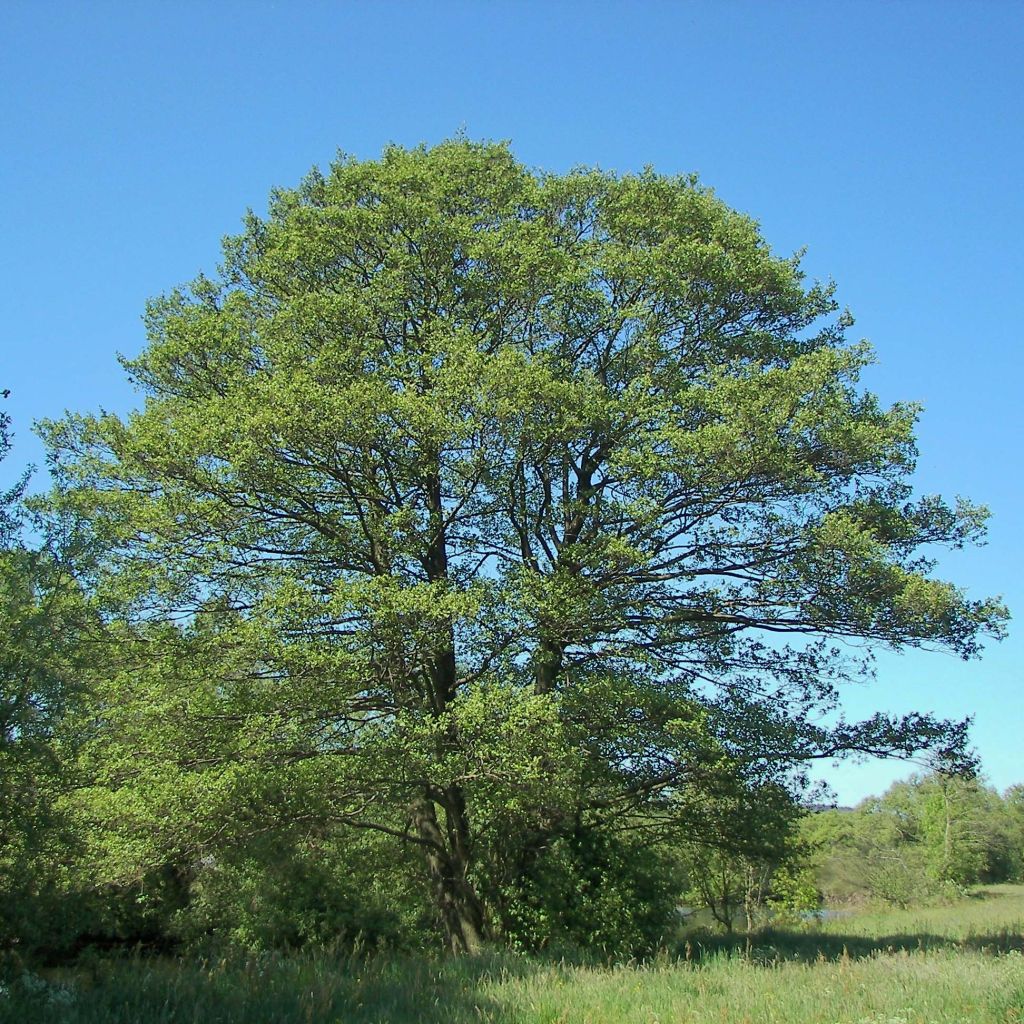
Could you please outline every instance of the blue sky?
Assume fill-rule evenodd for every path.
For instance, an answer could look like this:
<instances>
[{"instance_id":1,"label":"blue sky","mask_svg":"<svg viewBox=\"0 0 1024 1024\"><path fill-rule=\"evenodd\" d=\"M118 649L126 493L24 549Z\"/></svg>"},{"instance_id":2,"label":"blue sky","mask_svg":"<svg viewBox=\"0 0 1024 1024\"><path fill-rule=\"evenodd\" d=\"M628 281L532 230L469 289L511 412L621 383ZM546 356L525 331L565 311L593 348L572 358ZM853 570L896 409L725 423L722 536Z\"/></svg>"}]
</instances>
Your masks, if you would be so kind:
<instances>
[{"instance_id":1,"label":"blue sky","mask_svg":"<svg viewBox=\"0 0 1024 1024\"><path fill-rule=\"evenodd\" d=\"M556 172L581 163L624 172L650 164L663 173L695 171L730 204L754 215L780 254L807 246L806 267L813 276L832 277L880 359L866 383L884 398L922 401L918 485L923 493L966 494L994 511L988 547L943 558L942 571L977 596L1001 592L1013 609L1024 609L1024 547L1020 535L1022 410L1019 300L1024 282L1023 5L1010 2L513 3L58 3L6 1L0 8L0 194L3 198L0 307L0 386L11 388L17 444L0 477L42 457L29 424L65 410L128 409L135 401L114 356L141 348L144 300L217 265L220 237L237 229L246 207L262 210L271 186L294 184L314 164L326 165L338 149L371 158L387 143L436 142L461 130L473 138L508 139L524 162ZM974 736L990 779L999 787L1024 780L1021 643L1011 622L1011 637L978 663L918 652L880 658L878 682L849 691L849 714L917 709L975 718ZM825 770L841 801L852 802L909 772L905 764L873 763Z\"/></svg>"}]
</instances>

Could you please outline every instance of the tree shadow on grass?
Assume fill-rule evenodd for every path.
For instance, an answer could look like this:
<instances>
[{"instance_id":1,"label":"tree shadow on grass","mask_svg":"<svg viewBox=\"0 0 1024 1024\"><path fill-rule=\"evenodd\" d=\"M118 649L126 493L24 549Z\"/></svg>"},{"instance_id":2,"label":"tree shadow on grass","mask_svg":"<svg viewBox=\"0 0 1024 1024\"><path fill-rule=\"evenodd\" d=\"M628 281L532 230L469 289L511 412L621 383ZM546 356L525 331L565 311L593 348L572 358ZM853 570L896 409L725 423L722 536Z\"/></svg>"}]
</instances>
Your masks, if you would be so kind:
<instances>
[{"instance_id":1,"label":"tree shadow on grass","mask_svg":"<svg viewBox=\"0 0 1024 1024\"><path fill-rule=\"evenodd\" d=\"M696 933L688 938L683 948L684 958L698 961L715 955L732 954L763 962L773 962L789 960L809 963L823 960L830 961L846 958L858 959L887 953L946 950L979 952L997 954L1015 951L1024 952L1024 934L1007 929L970 935L961 938L925 933L906 933L876 936L768 928L749 934L722 935L711 933Z\"/></svg>"},{"instance_id":2,"label":"tree shadow on grass","mask_svg":"<svg viewBox=\"0 0 1024 1024\"><path fill-rule=\"evenodd\" d=\"M28 985L14 984L0 1003L0 1021L33 1021L37 1024L134 1024L144 1020L166 1024L193 1024L197 1019L225 1024L473 1024L522 1024L522 1014L487 991L505 979L528 976L542 965L519 957L442 958L386 956L336 959L325 953L314 956L270 956L213 964L175 957L109 957L42 971L42 976ZM53 999L63 989L68 994Z\"/></svg>"},{"instance_id":3,"label":"tree shadow on grass","mask_svg":"<svg viewBox=\"0 0 1024 1024\"><path fill-rule=\"evenodd\" d=\"M414 957L398 959L370 967L370 974L363 982L358 1005L349 1004L336 1019L345 1024L375 1024L392 1021L437 1024L519 1024L523 1018L519 1013L486 992L490 985L499 986L503 979L526 978L542 967L540 962L499 954L492 956L431 959Z\"/></svg>"}]
</instances>

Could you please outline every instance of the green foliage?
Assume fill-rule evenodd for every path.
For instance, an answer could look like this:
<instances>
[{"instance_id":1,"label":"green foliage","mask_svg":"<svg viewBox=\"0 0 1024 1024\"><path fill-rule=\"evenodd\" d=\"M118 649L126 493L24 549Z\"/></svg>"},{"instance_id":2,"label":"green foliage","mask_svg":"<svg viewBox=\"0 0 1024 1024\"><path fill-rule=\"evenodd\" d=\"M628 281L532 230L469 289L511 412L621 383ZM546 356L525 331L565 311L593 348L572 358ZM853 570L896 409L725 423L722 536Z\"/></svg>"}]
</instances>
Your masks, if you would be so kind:
<instances>
[{"instance_id":1,"label":"green foliage","mask_svg":"<svg viewBox=\"0 0 1024 1024\"><path fill-rule=\"evenodd\" d=\"M225 849L192 866L187 903L171 922L170 931L192 946L234 947L251 950L294 949L308 946L371 951L410 944L420 922L402 917L418 904L395 868L401 857L386 843L367 836L333 840L271 836L249 841L243 850Z\"/></svg>"},{"instance_id":2,"label":"green foliage","mask_svg":"<svg viewBox=\"0 0 1024 1024\"><path fill-rule=\"evenodd\" d=\"M676 925L675 913L683 883L678 856L665 844L652 843L641 831L610 832L593 829L543 839L543 847L528 846L518 854L518 872L499 892L503 937L516 949L558 951L588 951L602 956L623 957L649 955L670 941Z\"/></svg>"},{"instance_id":3,"label":"green foliage","mask_svg":"<svg viewBox=\"0 0 1024 1024\"><path fill-rule=\"evenodd\" d=\"M0 492L0 545L6 548L17 536L20 524L21 502L28 479L28 470L15 483L4 492ZM6 412L0 411L0 461L4 460L10 453L12 447L11 418ZM0 394L0 398L7 398L10 392L5 389Z\"/></svg>"},{"instance_id":4,"label":"green foliage","mask_svg":"<svg viewBox=\"0 0 1024 1024\"><path fill-rule=\"evenodd\" d=\"M1003 808L1004 812L1000 834L999 852L993 859L1002 865L1006 877L1024 882L1024 785L1019 784L1010 787L1005 793L1003 799Z\"/></svg>"},{"instance_id":5,"label":"green foliage","mask_svg":"<svg viewBox=\"0 0 1024 1024\"><path fill-rule=\"evenodd\" d=\"M0 497L0 953L13 949L18 952L62 940L74 916L74 907L66 903L67 866L77 838L60 801L71 785L74 743L63 731L64 720L79 699L92 669L86 634L96 622L71 567L75 554L75 539L66 525L62 528L29 517L22 499L27 476ZM0 414L0 459L9 452L9 418ZM34 526L35 546L25 537L25 526Z\"/></svg>"},{"instance_id":6,"label":"green foliage","mask_svg":"<svg viewBox=\"0 0 1024 1024\"><path fill-rule=\"evenodd\" d=\"M808 865L798 862L780 867L773 873L771 881L771 893L776 913L776 921L780 915L788 915L799 919L808 912L817 910L821 902L821 898L813 872Z\"/></svg>"}]
</instances>

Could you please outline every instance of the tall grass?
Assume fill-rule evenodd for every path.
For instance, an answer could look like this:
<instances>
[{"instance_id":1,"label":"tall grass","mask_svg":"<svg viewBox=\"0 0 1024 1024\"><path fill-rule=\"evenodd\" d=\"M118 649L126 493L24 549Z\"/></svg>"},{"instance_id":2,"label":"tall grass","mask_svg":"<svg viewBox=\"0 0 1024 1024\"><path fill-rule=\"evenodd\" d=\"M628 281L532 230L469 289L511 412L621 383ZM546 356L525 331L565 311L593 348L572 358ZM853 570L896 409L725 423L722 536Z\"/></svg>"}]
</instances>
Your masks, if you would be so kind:
<instances>
[{"instance_id":1,"label":"tall grass","mask_svg":"<svg viewBox=\"0 0 1024 1024\"><path fill-rule=\"evenodd\" d=\"M843 918L809 929L765 933L732 945L695 944L645 965L605 967L543 961L504 954L472 960L431 960L423 958L336 959L323 953L252 957L203 962L162 959L102 959L12 981L0 997L0 1020L21 1024L402 1024L671 1024L1018 1024L1024 1024L1024 887L1001 887L949 907Z\"/></svg>"}]
</instances>

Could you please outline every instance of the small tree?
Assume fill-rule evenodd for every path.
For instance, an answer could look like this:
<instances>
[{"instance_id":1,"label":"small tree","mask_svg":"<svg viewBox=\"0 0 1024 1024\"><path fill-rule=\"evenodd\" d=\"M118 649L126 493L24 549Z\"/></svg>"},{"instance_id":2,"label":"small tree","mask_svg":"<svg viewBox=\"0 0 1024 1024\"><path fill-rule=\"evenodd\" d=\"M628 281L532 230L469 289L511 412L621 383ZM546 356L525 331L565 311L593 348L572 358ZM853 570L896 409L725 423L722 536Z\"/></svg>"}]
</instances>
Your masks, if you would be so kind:
<instances>
[{"instance_id":1,"label":"small tree","mask_svg":"<svg viewBox=\"0 0 1024 1024\"><path fill-rule=\"evenodd\" d=\"M741 914L749 933L772 898L792 908L802 895L800 873L807 853L800 839L799 824L804 812L781 786L769 786L735 793L731 799L708 801L705 806L704 827L694 835L684 836L679 843L688 884L685 899L707 909L714 920L731 932Z\"/></svg>"}]
</instances>

